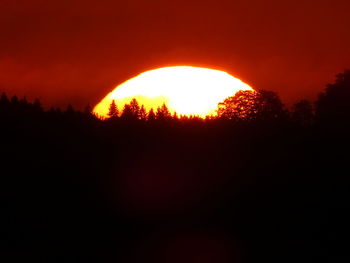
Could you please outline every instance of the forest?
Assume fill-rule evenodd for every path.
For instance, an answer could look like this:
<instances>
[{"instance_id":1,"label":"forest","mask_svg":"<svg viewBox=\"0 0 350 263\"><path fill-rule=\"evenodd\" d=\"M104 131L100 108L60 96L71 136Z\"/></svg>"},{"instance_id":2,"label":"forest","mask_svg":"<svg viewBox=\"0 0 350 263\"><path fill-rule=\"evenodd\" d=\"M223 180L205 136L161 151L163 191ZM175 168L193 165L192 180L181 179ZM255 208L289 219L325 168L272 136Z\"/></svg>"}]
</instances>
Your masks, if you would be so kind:
<instances>
[{"instance_id":1,"label":"forest","mask_svg":"<svg viewBox=\"0 0 350 263\"><path fill-rule=\"evenodd\" d=\"M1 172L0 179L1 224L2 262L163 262L218 262L349 262L348 246L349 198L350 70L337 74L334 82L326 86L315 102L302 100L287 108L275 92L263 90L238 92L218 105L217 115L205 118L172 115L166 105L147 112L135 99L119 110L114 101L110 106L108 118L102 119L95 116L90 105L82 112L69 106L65 109L43 109L40 101L28 102L25 98L9 97L3 92L0 99Z\"/></svg>"}]
</instances>

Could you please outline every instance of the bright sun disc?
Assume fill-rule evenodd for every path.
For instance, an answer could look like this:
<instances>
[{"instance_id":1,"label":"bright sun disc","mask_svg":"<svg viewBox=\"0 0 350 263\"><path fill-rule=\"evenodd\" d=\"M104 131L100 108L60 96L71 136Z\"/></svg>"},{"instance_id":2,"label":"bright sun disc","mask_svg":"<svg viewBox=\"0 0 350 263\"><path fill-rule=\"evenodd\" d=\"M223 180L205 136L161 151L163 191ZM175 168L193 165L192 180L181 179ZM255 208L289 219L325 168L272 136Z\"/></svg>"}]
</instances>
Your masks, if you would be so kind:
<instances>
[{"instance_id":1,"label":"bright sun disc","mask_svg":"<svg viewBox=\"0 0 350 263\"><path fill-rule=\"evenodd\" d=\"M185 66L179 66L175 67L169 67L161 68L145 72L125 82L117 87L110 93L94 108L94 112L100 116L107 117L109 106L114 99L120 111L122 110L124 105L130 102L135 97L140 105L144 105L147 110L155 109L165 103L173 114L175 112L180 115L195 115L203 117L215 114L219 103L229 97L234 95L238 90L253 90L250 86L237 79L225 72L211 69Z\"/></svg>"}]
</instances>

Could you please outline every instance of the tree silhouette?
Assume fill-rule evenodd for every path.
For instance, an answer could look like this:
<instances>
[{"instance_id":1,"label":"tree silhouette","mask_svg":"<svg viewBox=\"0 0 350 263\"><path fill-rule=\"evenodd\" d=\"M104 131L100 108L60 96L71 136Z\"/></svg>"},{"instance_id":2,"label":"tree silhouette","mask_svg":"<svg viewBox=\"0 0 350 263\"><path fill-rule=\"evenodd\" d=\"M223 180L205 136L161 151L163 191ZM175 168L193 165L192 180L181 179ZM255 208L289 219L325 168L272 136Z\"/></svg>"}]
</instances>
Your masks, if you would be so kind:
<instances>
[{"instance_id":1,"label":"tree silhouette","mask_svg":"<svg viewBox=\"0 0 350 263\"><path fill-rule=\"evenodd\" d=\"M170 112L168 108L164 102L162 106L157 108L156 117L157 120L161 120L162 121L166 120L170 120L171 118L172 117Z\"/></svg>"},{"instance_id":2,"label":"tree silhouette","mask_svg":"<svg viewBox=\"0 0 350 263\"><path fill-rule=\"evenodd\" d=\"M92 113L92 109L89 103L84 109L83 112L85 115L91 115Z\"/></svg>"},{"instance_id":3,"label":"tree silhouette","mask_svg":"<svg viewBox=\"0 0 350 263\"><path fill-rule=\"evenodd\" d=\"M2 93L0 100L0 110L6 111L6 109L8 109L10 102L6 94L7 93Z\"/></svg>"},{"instance_id":4,"label":"tree silhouette","mask_svg":"<svg viewBox=\"0 0 350 263\"><path fill-rule=\"evenodd\" d=\"M77 113L71 104L69 104L64 112L64 114L67 118L67 120L71 120L72 121L76 119L77 115L76 113Z\"/></svg>"},{"instance_id":5,"label":"tree silhouette","mask_svg":"<svg viewBox=\"0 0 350 263\"><path fill-rule=\"evenodd\" d=\"M147 120L147 113L145 108L144 105L142 105L139 112L139 119L143 121Z\"/></svg>"},{"instance_id":6,"label":"tree silhouette","mask_svg":"<svg viewBox=\"0 0 350 263\"><path fill-rule=\"evenodd\" d=\"M301 100L293 105L291 115L292 115L292 119L297 123L301 124L302 125L308 125L312 124L314 118L313 107L311 102L307 100Z\"/></svg>"},{"instance_id":7,"label":"tree silhouette","mask_svg":"<svg viewBox=\"0 0 350 263\"><path fill-rule=\"evenodd\" d=\"M112 101L109 107L108 116L110 119L115 118L117 118L119 115L119 111L117 106L114 99L113 101L112 99Z\"/></svg>"},{"instance_id":8,"label":"tree silhouette","mask_svg":"<svg viewBox=\"0 0 350 263\"><path fill-rule=\"evenodd\" d=\"M348 123L350 119L349 117L350 115L350 70L346 70L342 73L337 75L334 84L328 84L325 90L320 94L316 103L316 116L319 121L331 122L334 123L338 122Z\"/></svg>"},{"instance_id":9,"label":"tree silhouette","mask_svg":"<svg viewBox=\"0 0 350 263\"><path fill-rule=\"evenodd\" d=\"M148 113L147 118L147 120L152 122L153 121L156 119L156 116L153 109L152 107Z\"/></svg>"},{"instance_id":10,"label":"tree silhouette","mask_svg":"<svg viewBox=\"0 0 350 263\"><path fill-rule=\"evenodd\" d=\"M28 102L25 96L19 101L20 104L24 106L28 105Z\"/></svg>"},{"instance_id":11,"label":"tree silhouette","mask_svg":"<svg viewBox=\"0 0 350 263\"><path fill-rule=\"evenodd\" d=\"M278 95L276 92L268 91L264 90L260 90L258 91L257 102L257 119L262 120L277 120L286 119L288 115L288 113Z\"/></svg>"},{"instance_id":12,"label":"tree silhouette","mask_svg":"<svg viewBox=\"0 0 350 263\"><path fill-rule=\"evenodd\" d=\"M131 108L130 104L125 104L123 108L123 110L121 114L121 118L123 118L125 120L129 120L134 119L133 112Z\"/></svg>"},{"instance_id":13,"label":"tree silhouette","mask_svg":"<svg viewBox=\"0 0 350 263\"><path fill-rule=\"evenodd\" d=\"M253 91L247 91L238 91L235 95L228 98L218 105L218 117L231 120L250 120L256 116L257 110L257 92Z\"/></svg>"},{"instance_id":14,"label":"tree silhouette","mask_svg":"<svg viewBox=\"0 0 350 263\"><path fill-rule=\"evenodd\" d=\"M10 102L6 94L7 93L2 93L0 100L0 117L4 117L9 115L8 110L10 106Z\"/></svg>"},{"instance_id":15,"label":"tree silhouette","mask_svg":"<svg viewBox=\"0 0 350 263\"><path fill-rule=\"evenodd\" d=\"M15 94L11 99L11 104L13 105L17 105L19 102L18 98Z\"/></svg>"},{"instance_id":16,"label":"tree silhouette","mask_svg":"<svg viewBox=\"0 0 350 263\"><path fill-rule=\"evenodd\" d=\"M36 109L38 111L42 111L42 105L39 99L35 99L34 103L33 104L34 109Z\"/></svg>"},{"instance_id":17,"label":"tree silhouette","mask_svg":"<svg viewBox=\"0 0 350 263\"><path fill-rule=\"evenodd\" d=\"M4 104L8 104L10 102L6 94L7 93L2 93L0 100L0 103Z\"/></svg>"},{"instance_id":18,"label":"tree silhouette","mask_svg":"<svg viewBox=\"0 0 350 263\"><path fill-rule=\"evenodd\" d=\"M278 96L275 92L267 91L263 90L255 91L245 90L247 91L238 91L234 96L227 98L223 103L219 103L217 112L219 118L233 120L256 121L263 121L280 119L286 116L286 111L284 108L284 106Z\"/></svg>"},{"instance_id":19,"label":"tree silhouette","mask_svg":"<svg viewBox=\"0 0 350 263\"><path fill-rule=\"evenodd\" d=\"M69 115L73 115L75 112L75 111L72 105L70 104L69 104L66 109L65 113Z\"/></svg>"},{"instance_id":20,"label":"tree silhouette","mask_svg":"<svg viewBox=\"0 0 350 263\"><path fill-rule=\"evenodd\" d=\"M140 107L138 101L134 98L133 98L130 103L130 107L132 114L132 118L135 119L139 119L140 117Z\"/></svg>"},{"instance_id":21,"label":"tree silhouette","mask_svg":"<svg viewBox=\"0 0 350 263\"><path fill-rule=\"evenodd\" d=\"M141 109L136 99L134 97L129 104L125 104L122 112L121 117L126 120L139 120L140 118L140 111Z\"/></svg>"}]
</instances>

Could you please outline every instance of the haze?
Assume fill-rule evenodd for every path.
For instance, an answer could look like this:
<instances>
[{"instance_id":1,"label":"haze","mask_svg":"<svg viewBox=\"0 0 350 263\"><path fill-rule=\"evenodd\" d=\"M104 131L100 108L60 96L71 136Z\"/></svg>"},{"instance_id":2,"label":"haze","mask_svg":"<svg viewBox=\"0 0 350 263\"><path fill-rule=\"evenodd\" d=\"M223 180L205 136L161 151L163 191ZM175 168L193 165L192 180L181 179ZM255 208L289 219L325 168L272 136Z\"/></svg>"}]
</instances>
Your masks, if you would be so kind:
<instances>
[{"instance_id":1,"label":"haze","mask_svg":"<svg viewBox=\"0 0 350 263\"><path fill-rule=\"evenodd\" d=\"M94 105L121 83L147 70L166 66L189 65L223 70L256 88L277 91L287 103L304 98L313 99L335 75L347 68L350 57L350 36L348 32L350 21L348 13L350 2L343 0L324 0L262 1L258 0L244 1L220 0L170 1L148 0L120 1L102 0L98 2L77 0L45 1L41 0L25 1L2 0L0 4L0 91L4 91L12 95L25 96L29 99L40 98L45 105L65 107L70 102L76 107L81 108L88 103Z\"/></svg>"}]
</instances>

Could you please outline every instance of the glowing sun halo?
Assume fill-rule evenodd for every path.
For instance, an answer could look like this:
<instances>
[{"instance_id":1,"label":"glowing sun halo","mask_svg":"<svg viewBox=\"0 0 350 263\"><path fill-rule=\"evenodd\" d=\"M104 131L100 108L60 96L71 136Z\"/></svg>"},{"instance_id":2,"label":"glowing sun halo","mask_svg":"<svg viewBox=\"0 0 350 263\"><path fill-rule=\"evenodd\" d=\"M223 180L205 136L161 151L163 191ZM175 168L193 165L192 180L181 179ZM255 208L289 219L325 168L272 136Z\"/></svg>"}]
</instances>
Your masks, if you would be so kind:
<instances>
[{"instance_id":1,"label":"glowing sun halo","mask_svg":"<svg viewBox=\"0 0 350 263\"><path fill-rule=\"evenodd\" d=\"M185 66L179 66L175 67L169 67L161 68L145 72L125 82L117 87L110 93L94 108L94 112L101 116L106 117L108 112L109 106L114 99L120 111L126 103L128 103L135 97L140 105L144 105L147 110L154 108L155 110L165 102L171 112L176 112L180 115L197 115L203 117L210 115L215 114L218 104L228 97L233 95L240 90L253 90L250 86L237 79L225 72L211 69Z\"/></svg>"}]
</instances>

